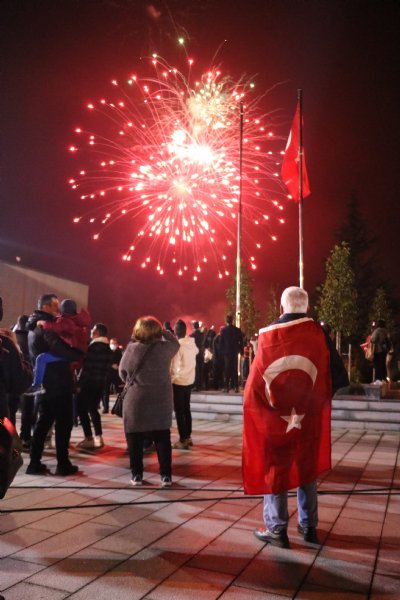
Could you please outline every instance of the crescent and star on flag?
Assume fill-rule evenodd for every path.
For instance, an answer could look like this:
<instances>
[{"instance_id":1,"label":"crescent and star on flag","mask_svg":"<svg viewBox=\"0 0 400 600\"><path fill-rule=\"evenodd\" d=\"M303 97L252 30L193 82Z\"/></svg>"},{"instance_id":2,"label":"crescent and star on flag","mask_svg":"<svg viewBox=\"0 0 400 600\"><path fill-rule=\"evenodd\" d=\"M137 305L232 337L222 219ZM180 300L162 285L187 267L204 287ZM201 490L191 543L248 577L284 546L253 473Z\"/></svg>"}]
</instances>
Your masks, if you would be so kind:
<instances>
[{"instance_id":1,"label":"crescent and star on flag","mask_svg":"<svg viewBox=\"0 0 400 600\"><path fill-rule=\"evenodd\" d=\"M273 380L281 373L289 370L296 369L301 370L308 374L314 386L317 375L317 369L313 362L301 355L292 355L279 358L270 364L264 372L263 377L265 384L265 389L267 400L270 401L270 387ZM297 414L295 407L292 407L291 414L286 416L282 415L279 417L288 423L286 430L286 434L293 429L302 429L301 422L304 418L306 414Z\"/></svg>"}]
</instances>

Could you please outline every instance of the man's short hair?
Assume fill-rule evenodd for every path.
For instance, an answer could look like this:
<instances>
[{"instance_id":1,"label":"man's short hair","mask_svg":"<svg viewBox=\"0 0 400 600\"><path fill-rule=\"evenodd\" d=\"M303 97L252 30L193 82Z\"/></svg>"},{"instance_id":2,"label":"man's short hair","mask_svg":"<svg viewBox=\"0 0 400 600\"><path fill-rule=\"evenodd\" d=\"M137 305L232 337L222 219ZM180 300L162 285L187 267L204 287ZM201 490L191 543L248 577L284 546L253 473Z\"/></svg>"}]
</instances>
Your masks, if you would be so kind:
<instances>
[{"instance_id":1,"label":"man's short hair","mask_svg":"<svg viewBox=\"0 0 400 600\"><path fill-rule=\"evenodd\" d=\"M93 329L97 330L97 331L101 337L106 337L108 333L108 329L106 325L102 323L96 323L93 327Z\"/></svg>"},{"instance_id":2,"label":"man's short hair","mask_svg":"<svg viewBox=\"0 0 400 600\"><path fill-rule=\"evenodd\" d=\"M231 325L233 322L233 316L231 315L227 315L226 318L226 322Z\"/></svg>"},{"instance_id":3,"label":"man's short hair","mask_svg":"<svg viewBox=\"0 0 400 600\"><path fill-rule=\"evenodd\" d=\"M58 298L56 294L52 293L48 293L43 295L38 299L37 307L40 311L44 306L49 305L54 301L52 300L58 300Z\"/></svg>"},{"instance_id":4,"label":"man's short hair","mask_svg":"<svg viewBox=\"0 0 400 600\"><path fill-rule=\"evenodd\" d=\"M174 327L174 331L175 335L179 338L182 338L186 336L187 328L186 324L185 323L182 319L179 319L176 323Z\"/></svg>"},{"instance_id":5,"label":"man's short hair","mask_svg":"<svg viewBox=\"0 0 400 600\"><path fill-rule=\"evenodd\" d=\"M284 313L306 313L308 308L308 294L303 288L292 286L285 289L282 294L281 299L281 305L283 309Z\"/></svg>"}]
</instances>

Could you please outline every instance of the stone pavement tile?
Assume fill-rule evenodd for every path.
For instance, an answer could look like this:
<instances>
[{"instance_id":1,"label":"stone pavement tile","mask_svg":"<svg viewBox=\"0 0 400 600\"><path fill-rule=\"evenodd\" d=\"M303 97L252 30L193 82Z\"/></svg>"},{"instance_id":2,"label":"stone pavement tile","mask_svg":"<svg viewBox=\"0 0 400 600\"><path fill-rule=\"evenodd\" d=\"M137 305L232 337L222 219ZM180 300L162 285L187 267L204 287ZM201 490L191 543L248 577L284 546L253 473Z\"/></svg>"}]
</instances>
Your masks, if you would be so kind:
<instances>
[{"instance_id":1,"label":"stone pavement tile","mask_svg":"<svg viewBox=\"0 0 400 600\"><path fill-rule=\"evenodd\" d=\"M235 585L285 596L292 597L304 578L314 558L314 552L311 552L307 549L282 549L265 544L262 548L260 552L250 563L239 576L235 581Z\"/></svg>"},{"instance_id":2,"label":"stone pavement tile","mask_svg":"<svg viewBox=\"0 0 400 600\"><path fill-rule=\"evenodd\" d=\"M80 514L73 513L72 511L63 511L62 513L58 512L50 516L43 518L41 518L35 522L29 524L29 528L49 532L58 533L74 527L86 521L87 521L87 516Z\"/></svg>"},{"instance_id":3,"label":"stone pavement tile","mask_svg":"<svg viewBox=\"0 0 400 600\"><path fill-rule=\"evenodd\" d=\"M271 594L266 592L244 588L239 587L232 585L219 597L219 600L282 600L282 595Z\"/></svg>"},{"instance_id":4,"label":"stone pavement tile","mask_svg":"<svg viewBox=\"0 0 400 600\"><path fill-rule=\"evenodd\" d=\"M98 549L103 549L115 552L123 553L129 556L138 552L143 548L151 544L163 536L169 533L175 526L175 524L162 522L156 523L146 518L114 532L106 538L95 543L94 547Z\"/></svg>"},{"instance_id":5,"label":"stone pavement tile","mask_svg":"<svg viewBox=\"0 0 400 600\"><path fill-rule=\"evenodd\" d=\"M357 508L350 506L345 506L341 513L341 518L347 518L357 522L357 521L361 520L373 521L381 523L383 518L382 510L370 510L364 509L361 511Z\"/></svg>"},{"instance_id":6,"label":"stone pavement tile","mask_svg":"<svg viewBox=\"0 0 400 600\"><path fill-rule=\"evenodd\" d=\"M51 536L52 532L33 528L29 527L24 527L5 533L0 536L0 558L11 555L12 554L37 543ZM30 525L34 526L35 522Z\"/></svg>"},{"instance_id":7,"label":"stone pavement tile","mask_svg":"<svg viewBox=\"0 0 400 600\"><path fill-rule=\"evenodd\" d=\"M351 591L359 593L367 593L372 576L372 567L360 564L355 567L355 563L342 560L337 560L320 556L317 557L307 577L307 584L311 584L324 587L341 589L343 594Z\"/></svg>"},{"instance_id":8,"label":"stone pavement tile","mask_svg":"<svg viewBox=\"0 0 400 600\"><path fill-rule=\"evenodd\" d=\"M328 587L309 585L307 584L302 586L300 592L296 596L296 600L367 600L367 594L349 591L343 592L342 590L327 588Z\"/></svg>"},{"instance_id":9,"label":"stone pavement tile","mask_svg":"<svg viewBox=\"0 0 400 600\"><path fill-rule=\"evenodd\" d=\"M368 600L398 600L400 596L400 579L399 575L386 575L376 574L373 581L372 590Z\"/></svg>"},{"instance_id":10,"label":"stone pavement tile","mask_svg":"<svg viewBox=\"0 0 400 600\"><path fill-rule=\"evenodd\" d=\"M350 541L348 542L358 543L360 546L366 544L378 544L381 534L382 522L366 520L356 520L345 518L340 516L333 526L329 535L329 539L338 539L344 542ZM381 519L385 516L382 514Z\"/></svg>"},{"instance_id":11,"label":"stone pavement tile","mask_svg":"<svg viewBox=\"0 0 400 600\"><path fill-rule=\"evenodd\" d=\"M388 513L391 514L395 514L400 515L400 496L391 496L389 499L388 509Z\"/></svg>"},{"instance_id":12,"label":"stone pavement tile","mask_svg":"<svg viewBox=\"0 0 400 600\"><path fill-rule=\"evenodd\" d=\"M71 596L74 600L115 600L139 600L180 567L188 559L188 555L174 552L162 551L152 548L146 548L123 562L113 569L81 589Z\"/></svg>"},{"instance_id":13,"label":"stone pavement tile","mask_svg":"<svg viewBox=\"0 0 400 600\"><path fill-rule=\"evenodd\" d=\"M206 518L227 519L231 520L233 522L237 521L249 513L251 509L246 505L230 502L221 501L208 508L207 508L203 514Z\"/></svg>"},{"instance_id":14,"label":"stone pavement tile","mask_svg":"<svg viewBox=\"0 0 400 600\"><path fill-rule=\"evenodd\" d=\"M155 507L127 506L127 507L114 508L101 515L91 518L92 523L111 525L120 528L122 528L151 515L154 510L158 509Z\"/></svg>"},{"instance_id":15,"label":"stone pavement tile","mask_svg":"<svg viewBox=\"0 0 400 600\"><path fill-rule=\"evenodd\" d=\"M164 522L168 522L176 524L180 524L185 522L203 512L205 508L201 502L178 502L174 503L171 503L163 507L152 513L149 517L150 520L155 522L159 521Z\"/></svg>"},{"instance_id":16,"label":"stone pavement tile","mask_svg":"<svg viewBox=\"0 0 400 600\"><path fill-rule=\"evenodd\" d=\"M229 503L225 501L225 504L232 505L232 506L241 507L247 511L235 524L235 528L236 527L242 528L249 532L251 532L256 529L257 529L263 525L263 502L259 500L254 499L252 505L244 504Z\"/></svg>"},{"instance_id":17,"label":"stone pavement tile","mask_svg":"<svg viewBox=\"0 0 400 600\"><path fill-rule=\"evenodd\" d=\"M57 591L53 589L26 583L20 583L6 590L6 600L62 600L70 596L67 592Z\"/></svg>"},{"instance_id":18,"label":"stone pavement tile","mask_svg":"<svg viewBox=\"0 0 400 600\"><path fill-rule=\"evenodd\" d=\"M32 511L17 513L17 512L0 514L0 534L5 533L25 526L35 522L40 518L45 518L52 515L56 514L60 511L50 511L32 512Z\"/></svg>"},{"instance_id":19,"label":"stone pavement tile","mask_svg":"<svg viewBox=\"0 0 400 600\"><path fill-rule=\"evenodd\" d=\"M15 558L8 557L0 560L0 590L2 591L13 585L17 584L33 574L43 569L42 565L15 559Z\"/></svg>"},{"instance_id":20,"label":"stone pavement tile","mask_svg":"<svg viewBox=\"0 0 400 600\"><path fill-rule=\"evenodd\" d=\"M232 576L212 571L191 568L184 566L173 574L156 588L146 596L146 600L187 600L192 597L198 600L214 600L220 597L221 593L228 587L232 580Z\"/></svg>"},{"instance_id":21,"label":"stone pavement tile","mask_svg":"<svg viewBox=\"0 0 400 600\"><path fill-rule=\"evenodd\" d=\"M339 538L335 539L329 538L328 542L321 549L319 556L327 559L342 560L350 563L354 563L369 566L372 570L376 558L377 550L376 544L370 543L366 543L362 541L359 543L352 543L352 541L345 541Z\"/></svg>"},{"instance_id":22,"label":"stone pavement tile","mask_svg":"<svg viewBox=\"0 0 400 600\"><path fill-rule=\"evenodd\" d=\"M104 525L94 524L90 523L83 523L71 529L53 536L28 548L22 550L16 553L14 557L24 560L37 562L40 564L48 565L74 554L85 547L95 543L113 533L116 528Z\"/></svg>"},{"instance_id":23,"label":"stone pavement tile","mask_svg":"<svg viewBox=\"0 0 400 600\"><path fill-rule=\"evenodd\" d=\"M126 559L126 555L107 551L89 547L45 569L39 573L29 578L27 582L58 590L74 592L80 589L103 574L113 569Z\"/></svg>"},{"instance_id":24,"label":"stone pavement tile","mask_svg":"<svg viewBox=\"0 0 400 600\"><path fill-rule=\"evenodd\" d=\"M400 528L400 514L396 515L392 514L386 514L385 522L383 528L382 535L387 543L400 544L400 534L399 536Z\"/></svg>"},{"instance_id":25,"label":"stone pavement tile","mask_svg":"<svg viewBox=\"0 0 400 600\"><path fill-rule=\"evenodd\" d=\"M198 552L224 531L229 528L231 522L226 520L206 519L200 515L178 527L157 541L154 545L160 550L166 550L185 554L187 553L192 555Z\"/></svg>"},{"instance_id":26,"label":"stone pavement tile","mask_svg":"<svg viewBox=\"0 0 400 600\"><path fill-rule=\"evenodd\" d=\"M189 561L188 566L206 570L217 571L228 574L237 575L246 567L249 562L260 550L260 542L253 536L246 535L242 530L234 527L230 527L197 554Z\"/></svg>"},{"instance_id":27,"label":"stone pavement tile","mask_svg":"<svg viewBox=\"0 0 400 600\"><path fill-rule=\"evenodd\" d=\"M395 545L384 542L380 547L376 569L376 573L383 575L397 575L399 578L399 587L400 585L400 545ZM400 596L400 590L399 592L399 598Z\"/></svg>"}]
</instances>

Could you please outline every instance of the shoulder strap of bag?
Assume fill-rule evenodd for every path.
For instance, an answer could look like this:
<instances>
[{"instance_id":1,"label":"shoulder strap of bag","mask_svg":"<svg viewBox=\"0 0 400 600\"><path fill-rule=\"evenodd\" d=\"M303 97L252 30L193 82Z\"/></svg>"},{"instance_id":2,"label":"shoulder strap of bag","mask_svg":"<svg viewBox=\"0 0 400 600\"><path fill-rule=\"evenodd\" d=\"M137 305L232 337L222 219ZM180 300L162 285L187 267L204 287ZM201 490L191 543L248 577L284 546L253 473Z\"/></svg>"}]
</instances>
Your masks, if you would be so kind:
<instances>
[{"instance_id":1,"label":"shoulder strap of bag","mask_svg":"<svg viewBox=\"0 0 400 600\"><path fill-rule=\"evenodd\" d=\"M125 388L126 388L130 387L133 383L140 369L143 365L144 360L146 356L147 356L154 345L155 344L149 344L146 349L141 358L135 370L127 379L125 383Z\"/></svg>"}]
</instances>

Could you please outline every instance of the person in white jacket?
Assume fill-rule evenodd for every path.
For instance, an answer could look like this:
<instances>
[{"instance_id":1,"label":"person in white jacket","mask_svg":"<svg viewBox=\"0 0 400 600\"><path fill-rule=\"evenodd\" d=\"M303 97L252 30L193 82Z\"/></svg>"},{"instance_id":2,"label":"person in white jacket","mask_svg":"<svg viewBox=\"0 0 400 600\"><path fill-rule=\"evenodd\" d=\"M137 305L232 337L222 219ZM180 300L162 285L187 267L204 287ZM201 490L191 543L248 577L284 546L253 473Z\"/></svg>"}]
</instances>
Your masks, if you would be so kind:
<instances>
[{"instance_id":1,"label":"person in white jacket","mask_svg":"<svg viewBox=\"0 0 400 600\"><path fill-rule=\"evenodd\" d=\"M175 325L174 332L179 341L180 347L178 352L172 360L171 367L171 376L173 387L173 392L174 408L179 435L179 440L171 447L175 449L187 450L193 445L191 437L192 429L192 420L190 408L190 402L191 390L195 380L196 356L199 351L195 343L194 338L186 336L187 326L182 320L178 320Z\"/></svg>"}]
</instances>

